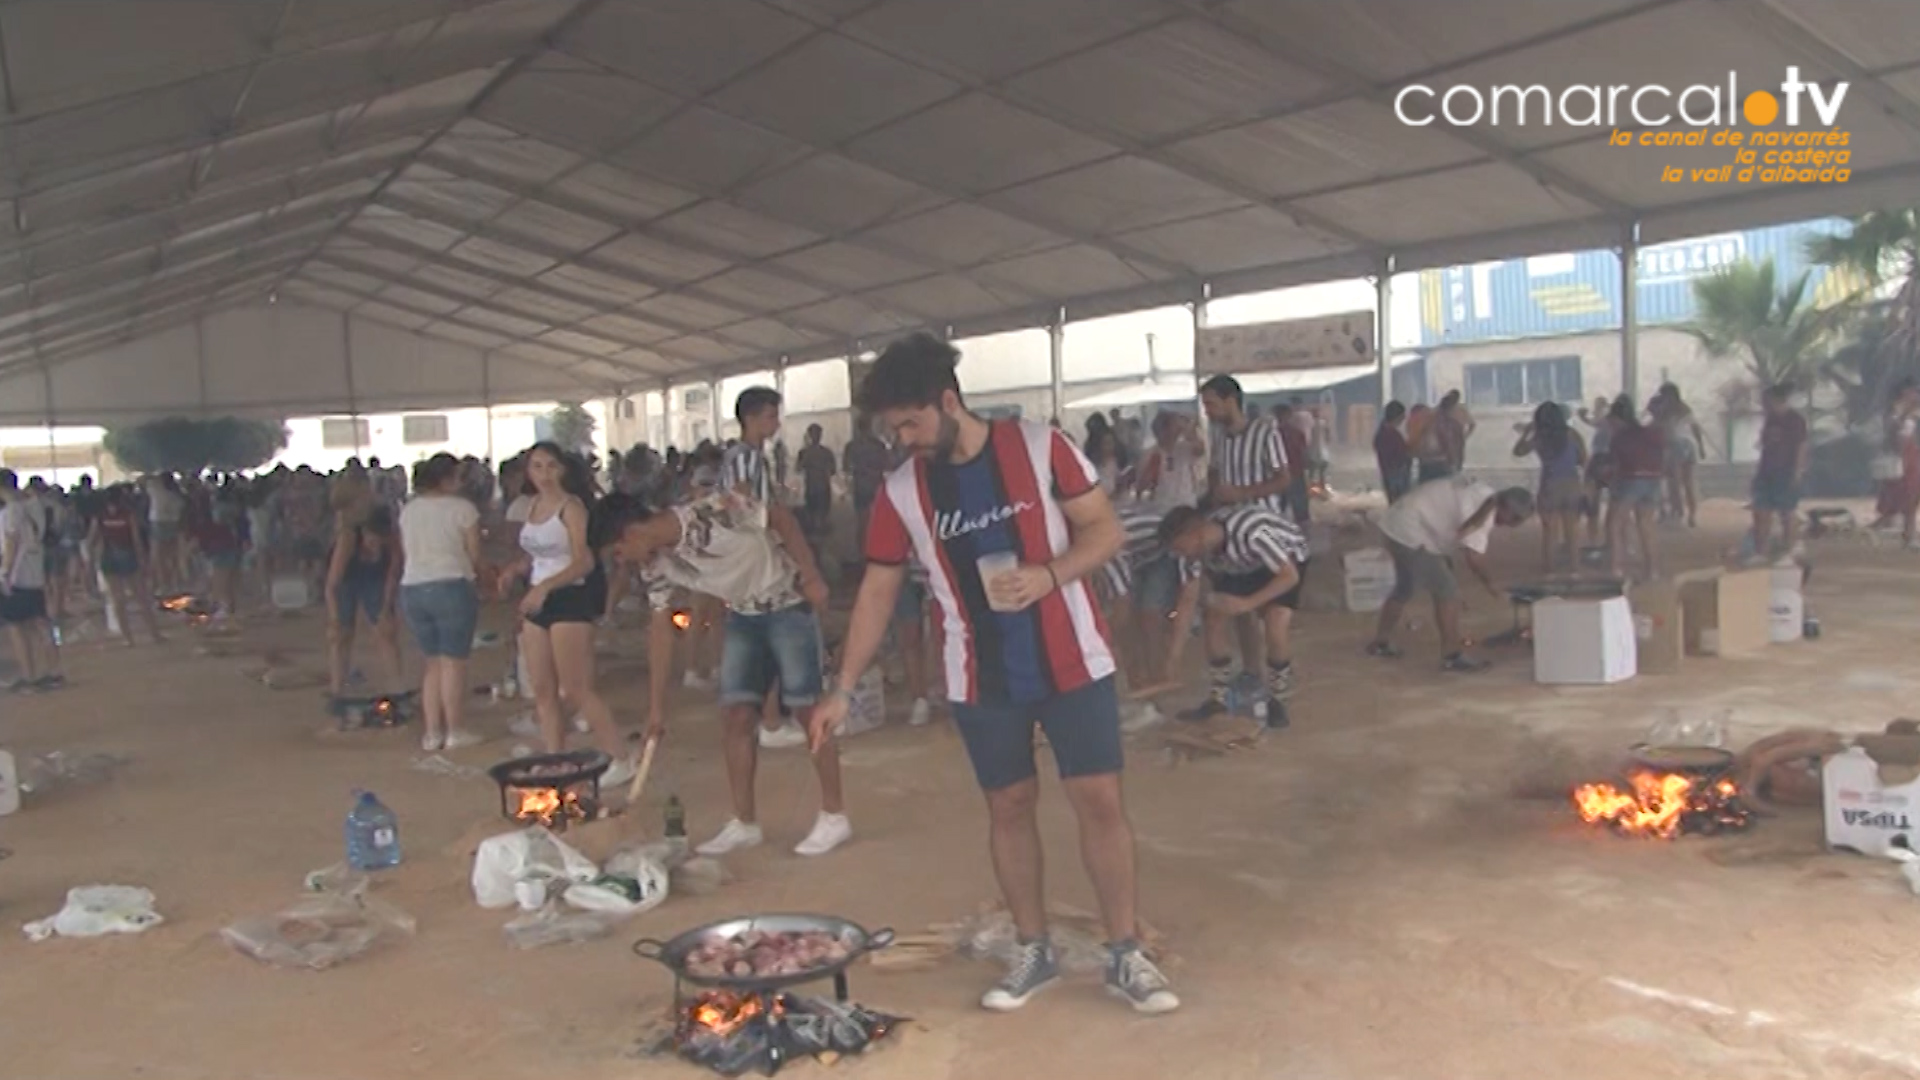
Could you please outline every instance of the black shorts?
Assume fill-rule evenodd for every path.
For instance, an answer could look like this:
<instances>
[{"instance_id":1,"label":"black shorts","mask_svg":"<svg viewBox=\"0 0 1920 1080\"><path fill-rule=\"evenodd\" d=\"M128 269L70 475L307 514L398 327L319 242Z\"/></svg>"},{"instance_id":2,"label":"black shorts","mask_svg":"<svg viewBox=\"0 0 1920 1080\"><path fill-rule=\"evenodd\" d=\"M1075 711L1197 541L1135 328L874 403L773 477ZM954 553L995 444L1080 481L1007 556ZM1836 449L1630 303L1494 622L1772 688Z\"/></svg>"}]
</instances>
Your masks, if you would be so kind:
<instances>
[{"instance_id":1,"label":"black shorts","mask_svg":"<svg viewBox=\"0 0 1920 1080\"><path fill-rule=\"evenodd\" d=\"M1212 588L1224 594L1239 597L1253 596L1267 587L1276 576L1265 568L1242 574L1210 574L1210 583ZM1267 606L1298 610L1308 568L1308 561L1294 565L1299 578L1294 587L1270 602Z\"/></svg>"},{"instance_id":2,"label":"black shorts","mask_svg":"<svg viewBox=\"0 0 1920 1080\"><path fill-rule=\"evenodd\" d=\"M981 789L991 793L1033 778L1036 774L1033 732L1036 722L1044 732L1062 779L1118 773L1124 766L1115 679L1110 676L1073 691L1030 704L979 704L951 703L953 717L965 743Z\"/></svg>"},{"instance_id":3,"label":"black shorts","mask_svg":"<svg viewBox=\"0 0 1920 1080\"><path fill-rule=\"evenodd\" d=\"M553 590L537 613L527 617L527 621L543 629L547 629L558 623L595 623L605 615L607 585L604 572L597 567L581 582Z\"/></svg>"},{"instance_id":4,"label":"black shorts","mask_svg":"<svg viewBox=\"0 0 1920 1080\"><path fill-rule=\"evenodd\" d=\"M46 596L44 590L15 587L0 596L0 623L12 625L26 624L46 619L47 615Z\"/></svg>"}]
</instances>

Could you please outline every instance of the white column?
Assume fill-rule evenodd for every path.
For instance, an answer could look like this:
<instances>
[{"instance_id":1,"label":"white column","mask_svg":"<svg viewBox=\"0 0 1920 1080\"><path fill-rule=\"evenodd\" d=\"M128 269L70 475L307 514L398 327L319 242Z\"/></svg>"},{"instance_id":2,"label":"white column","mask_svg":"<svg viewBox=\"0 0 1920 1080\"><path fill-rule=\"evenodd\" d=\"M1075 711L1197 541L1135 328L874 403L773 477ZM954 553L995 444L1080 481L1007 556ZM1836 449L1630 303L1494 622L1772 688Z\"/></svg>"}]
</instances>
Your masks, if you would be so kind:
<instances>
[{"instance_id":1,"label":"white column","mask_svg":"<svg viewBox=\"0 0 1920 1080\"><path fill-rule=\"evenodd\" d=\"M722 409L720 399L722 380L715 379L708 383L710 407L711 437L717 445L721 440L722 420Z\"/></svg>"},{"instance_id":2,"label":"white column","mask_svg":"<svg viewBox=\"0 0 1920 1080\"><path fill-rule=\"evenodd\" d=\"M1638 392L1638 306L1637 289L1638 223L1627 224L1619 252L1621 277L1620 281L1622 322L1621 327L1621 370L1622 393L1632 398L1638 408L1640 404Z\"/></svg>"},{"instance_id":3,"label":"white column","mask_svg":"<svg viewBox=\"0 0 1920 1080\"><path fill-rule=\"evenodd\" d=\"M494 433L493 429L494 423L490 380L492 352L482 352L481 391L486 427L486 456L490 467L497 469L498 463L495 459Z\"/></svg>"},{"instance_id":4,"label":"white column","mask_svg":"<svg viewBox=\"0 0 1920 1080\"><path fill-rule=\"evenodd\" d=\"M54 396L54 389L50 366L43 364L42 369L47 432L47 446L49 454L49 484L59 485L59 469L57 461L57 442L55 432L57 424L57 413Z\"/></svg>"},{"instance_id":5,"label":"white column","mask_svg":"<svg viewBox=\"0 0 1920 1080\"><path fill-rule=\"evenodd\" d=\"M345 388L348 396L350 420L354 442L354 458L361 457L363 450L359 426L360 416L355 388L355 379L351 338L350 317L343 311L341 318Z\"/></svg>"},{"instance_id":6,"label":"white column","mask_svg":"<svg viewBox=\"0 0 1920 1080\"><path fill-rule=\"evenodd\" d=\"M1064 358L1066 309L1062 307L1057 310L1049 328L1051 404L1052 419L1063 422L1064 392Z\"/></svg>"},{"instance_id":7,"label":"white column","mask_svg":"<svg viewBox=\"0 0 1920 1080\"><path fill-rule=\"evenodd\" d=\"M663 398L663 424L665 431L658 449L663 456L668 448L678 446L679 438L674 426L674 404L675 396L670 382L663 382L661 390Z\"/></svg>"},{"instance_id":8,"label":"white column","mask_svg":"<svg viewBox=\"0 0 1920 1080\"><path fill-rule=\"evenodd\" d=\"M1376 347L1379 385L1378 390L1380 415L1384 415L1387 404L1393 399L1391 315L1392 301L1392 278L1394 271L1394 257L1390 253L1383 259L1376 278Z\"/></svg>"}]
</instances>

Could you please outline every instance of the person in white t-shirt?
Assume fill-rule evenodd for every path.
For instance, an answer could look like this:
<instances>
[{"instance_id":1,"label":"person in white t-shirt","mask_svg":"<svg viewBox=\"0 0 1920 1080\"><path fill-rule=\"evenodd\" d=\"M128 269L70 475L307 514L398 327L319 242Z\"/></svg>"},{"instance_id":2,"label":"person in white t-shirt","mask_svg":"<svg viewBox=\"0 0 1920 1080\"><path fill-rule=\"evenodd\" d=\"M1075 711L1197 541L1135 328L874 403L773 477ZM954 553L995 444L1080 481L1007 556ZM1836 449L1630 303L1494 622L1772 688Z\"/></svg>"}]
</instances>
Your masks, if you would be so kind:
<instances>
[{"instance_id":1,"label":"person in white t-shirt","mask_svg":"<svg viewBox=\"0 0 1920 1080\"><path fill-rule=\"evenodd\" d=\"M462 493L460 462L450 454L438 453L414 466L414 498L402 510L398 526L403 564L400 580L400 608L425 660L421 699L424 729L422 747L429 751L470 746L483 740L463 727L464 708L468 693L467 668L479 612L479 598L475 581L482 563L478 508Z\"/></svg>"},{"instance_id":2,"label":"person in white t-shirt","mask_svg":"<svg viewBox=\"0 0 1920 1080\"><path fill-rule=\"evenodd\" d=\"M147 476L142 482L148 500L154 588L164 594L176 591L184 585L181 525L186 509L186 500L175 477L168 473Z\"/></svg>"},{"instance_id":3,"label":"person in white t-shirt","mask_svg":"<svg viewBox=\"0 0 1920 1080\"><path fill-rule=\"evenodd\" d=\"M1395 568L1395 585L1380 614L1375 636L1366 651L1371 657L1396 658L1402 654L1391 644L1391 632L1400 625L1404 609L1416 590L1428 592L1434 600L1436 622L1442 645L1442 670L1454 672L1483 671L1489 664L1464 655L1459 627L1461 599L1452 561L1458 555L1493 597L1502 597L1484 560L1493 526L1517 527L1533 515L1533 493L1518 487L1497 491L1490 486L1458 477L1447 477L1419 485L1390 506L1379 523Z\"/></svg>"},{"instance_id":4,"label":"person in white t-shirt","mask_svg":"<svg viewBox=\"0 0 1920 1080\"><path fill-rule=\"evenodd\" d=\"M40 499L20 488L17 475L10 469L0 469L0 555L0 623L6 624L20 671L19 678L8 687L17 692L52 689L65 685L57 642L53 635L46 602L46 577L47 509Z\"/></svg>"}]
</instances>

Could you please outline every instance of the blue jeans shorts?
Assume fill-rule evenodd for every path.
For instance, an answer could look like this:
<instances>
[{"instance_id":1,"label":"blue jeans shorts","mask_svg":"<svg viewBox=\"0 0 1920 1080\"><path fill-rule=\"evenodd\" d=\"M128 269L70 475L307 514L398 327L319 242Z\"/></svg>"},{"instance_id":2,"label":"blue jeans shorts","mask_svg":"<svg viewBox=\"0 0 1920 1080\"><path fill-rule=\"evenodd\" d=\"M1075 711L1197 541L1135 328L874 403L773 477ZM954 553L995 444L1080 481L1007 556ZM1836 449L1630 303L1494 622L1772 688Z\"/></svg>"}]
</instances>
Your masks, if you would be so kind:
<instances>
[{"instance_id":1,"label":"blue jeans shorts","mask_svg":"<svg viewBox=\"0 0 1920 1080\"><path fill-rule=\"evenodd\" d=\"M1611 488L1611 494L1615 503L1623 507L1652 507L1660 504L1663 491L1663 480L1659 478L1639 477L1623 477L1615 480Z\"/></svg>"},{"instance_id":2,"label":"blue jeans shorts","mask_svg":"<svg viewBox=\"0 0 1920 1080\"><path fill-rule=\"evenodd\" d=\"M402 586L400 604L410 630L424 655L429 658L467 659L470 655L479 612L478 596L473 583L462 578Z\"/></svg>"},{"instance_id":3,"label":"blue jeans shorts","mask_svg":"<svg viewBox=\"0 0 1920 1080\"><path fill-rule=\"evenodd\" d=\"M1792 515L1796 511L1800 500L1799 485L1790 477L1773 477L1758 473L1752 482L1751 493L1752 510Z\"/></svg>"},{"instance_id":4,"label":"blue jeans shorts","mask_svg":"<svg viewBox=\"0 0 1920 1080\"><path fill-rule=\"evenodd\" d=\"M386 578L369 578L346 575L335 586L335 614L340 625L349 630L356 625L358 613L364 612L369 625L377 625L385 613Z\"/></svg>"},{"instance_id":5,"label":"blue jeans shorts","mask_svg":"<svg viewBox=\"0 0 1920 1080\"><path fill-rule=\"evenodd\" d=\"M1135 570L1133 584L1133 599L1137 610L1162 611L1171 612L1177 604L1182 583L1179 563L1176 559L1163 557L1149 561Z\"/></svg>"},{"instance_id":6,"label":"blue jeans shorts","mask_svg":"<svg viewBox=\"0 0 1920 1080\"><path fill-rule=\"evenodd\" d=\"M782 705L795 709L812 707L821 697L824 679L821 635L817 619L808 604L800 604L772 613L727 612L724 623L723 650L719 672L721 706L759 705L778 682Z\"/></svg>"},{"instance_id":7,"label":"blue jeans shorts","mask_svg":"<svg viewBox=\"0 0 1920 1080\"><path fill-rule=\"evenodd\" d=\"M1036 723L1043 729L1062 779L1118 773L1123 769L1123 753L1115 679L1110 676L1080 688L1033 703L984 704L951 703L952 715L965 744L980 787L986 792L1000 790L1036 777L1033 730Z\"/></svg>"}]
</instances>

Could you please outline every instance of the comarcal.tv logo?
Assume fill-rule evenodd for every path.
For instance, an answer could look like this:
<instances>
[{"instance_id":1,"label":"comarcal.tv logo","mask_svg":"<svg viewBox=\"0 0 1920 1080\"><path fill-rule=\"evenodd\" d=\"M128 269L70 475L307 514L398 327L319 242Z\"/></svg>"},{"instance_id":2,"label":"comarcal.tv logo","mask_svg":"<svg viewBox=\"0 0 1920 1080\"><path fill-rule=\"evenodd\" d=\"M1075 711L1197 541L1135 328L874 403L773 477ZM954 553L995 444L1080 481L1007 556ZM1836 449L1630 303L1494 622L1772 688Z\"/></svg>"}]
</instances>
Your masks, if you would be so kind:
<instances>
[{"instance_id":1,"label":"comarcal.tv logo","mask_svg":"<svg viewBox=\"0 0 1920 1080\"><path fill-rule=\"evenodd\" d=\"M1779 85L1741 92L1737 73L1729 72L1723 82L1694 84L1678 89L1658 84L1630 85L1574 84L1556 90L1543 85L1453 85L1441 89L1418 83L1402 87L1394 97L1394 112L1401 123L1418 128L1436 124L1452 126L1611 128L1610 145L1649 147L1738 147L1736 164L1753 165L1764 174L1753 179L1846 181L1850 133L1837 128L1849 83L1804 82L1797 67L1788 66ZM1757 130L1734 131L1742 122Z\"/></svg>"}]
</instances>

